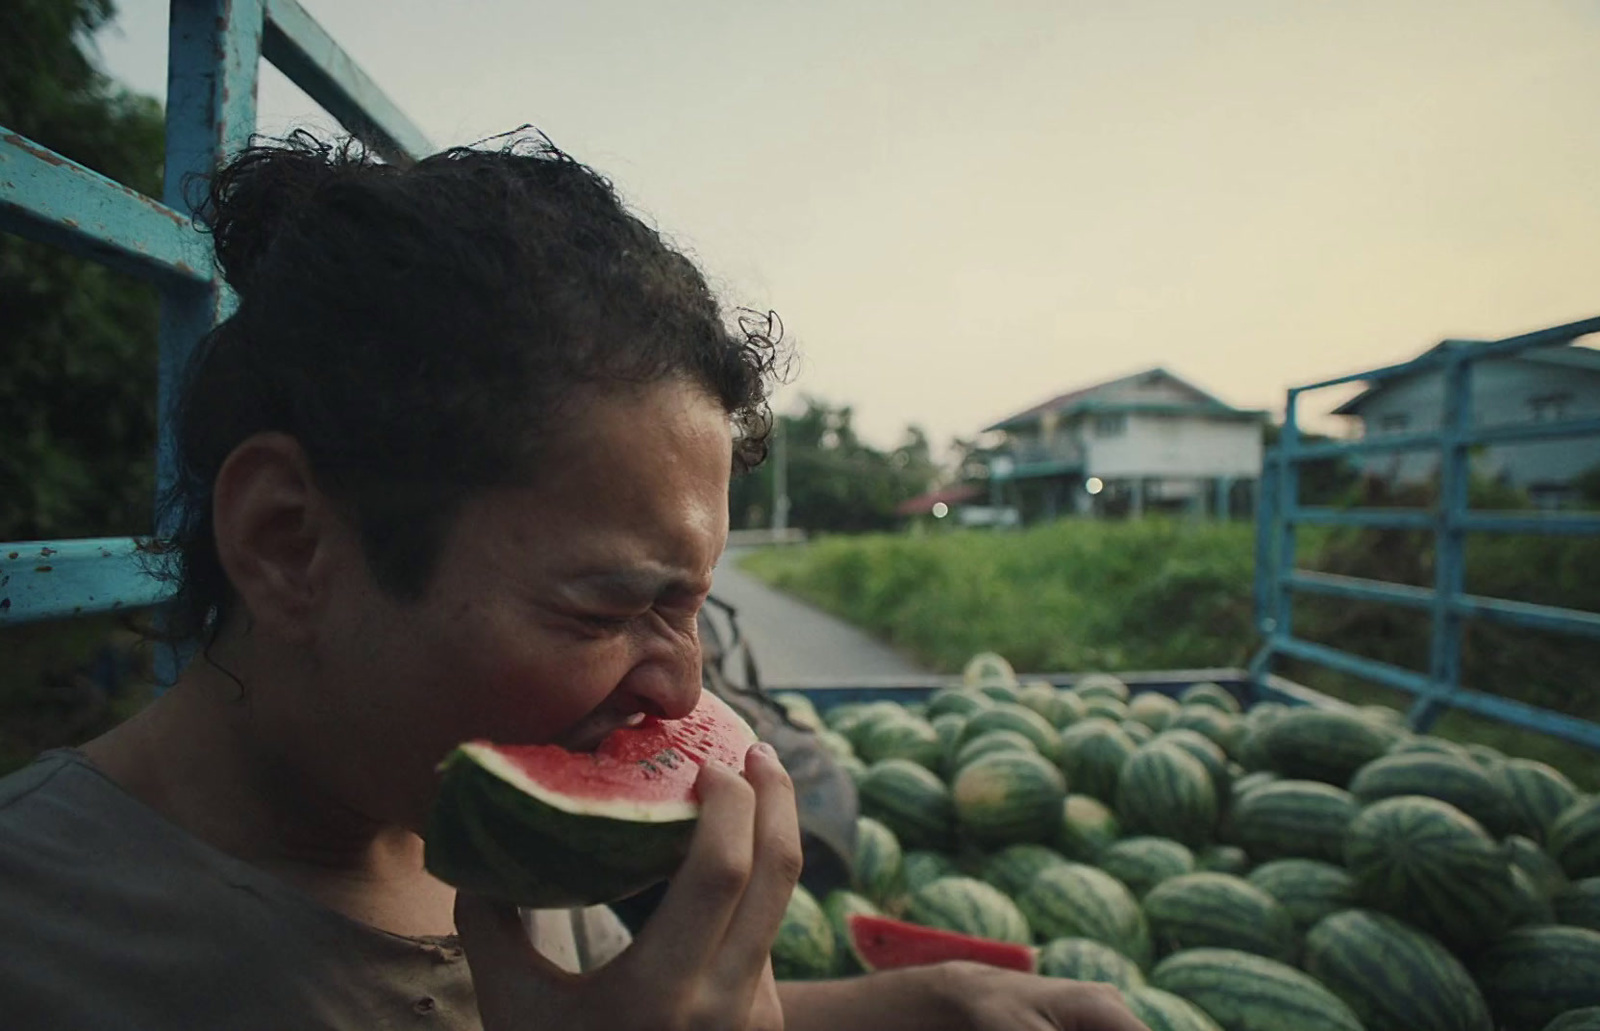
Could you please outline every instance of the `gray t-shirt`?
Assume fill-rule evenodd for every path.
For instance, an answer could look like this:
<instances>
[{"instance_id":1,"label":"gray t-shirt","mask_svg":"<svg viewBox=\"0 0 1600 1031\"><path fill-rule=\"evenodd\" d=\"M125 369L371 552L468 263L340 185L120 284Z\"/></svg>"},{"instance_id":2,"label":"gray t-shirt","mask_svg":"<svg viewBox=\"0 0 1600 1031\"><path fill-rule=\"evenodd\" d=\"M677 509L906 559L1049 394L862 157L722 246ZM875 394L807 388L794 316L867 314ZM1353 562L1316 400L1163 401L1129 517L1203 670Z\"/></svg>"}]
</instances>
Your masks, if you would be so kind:
<instances>
[{"instance_id":1,"label":"gray t-shirt","mask_svg":"<svg viewBox=\"0 0 1600 1031\"><path fill-rule=\"evenodd\" d=\"M455 936L410 938L382 931L319 904L286 883L197 839L124 791L74 749L46 751L29 767L0 779L0 1026L17 1031L102 1028L201 1031L205 1029L418 1029L462 1031L481 1028L466 960ZM571 972L601 966L627 946L627 931L608 908L528 913L542 953Z\"/></svg>"}]
</instances>

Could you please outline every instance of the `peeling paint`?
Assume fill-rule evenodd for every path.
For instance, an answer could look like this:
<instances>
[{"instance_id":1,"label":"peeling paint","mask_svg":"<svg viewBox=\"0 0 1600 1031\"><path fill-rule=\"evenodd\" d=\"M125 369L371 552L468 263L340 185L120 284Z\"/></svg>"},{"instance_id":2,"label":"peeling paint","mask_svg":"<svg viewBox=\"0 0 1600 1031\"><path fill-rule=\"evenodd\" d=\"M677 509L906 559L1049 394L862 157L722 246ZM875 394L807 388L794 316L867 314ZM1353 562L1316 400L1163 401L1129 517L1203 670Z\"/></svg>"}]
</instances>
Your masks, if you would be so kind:
<instances>
[{"instance_id":1,"label":"peeling paint","mask_svg":"<svg viewBox=\"0 0 1600 1031\"><path fill-rule=\"evenodd\" d=\"M49 565L40 565L35 568L35 572L40 573L47 573L53 571L53 566Z\"/></svg>"}]
</instances>

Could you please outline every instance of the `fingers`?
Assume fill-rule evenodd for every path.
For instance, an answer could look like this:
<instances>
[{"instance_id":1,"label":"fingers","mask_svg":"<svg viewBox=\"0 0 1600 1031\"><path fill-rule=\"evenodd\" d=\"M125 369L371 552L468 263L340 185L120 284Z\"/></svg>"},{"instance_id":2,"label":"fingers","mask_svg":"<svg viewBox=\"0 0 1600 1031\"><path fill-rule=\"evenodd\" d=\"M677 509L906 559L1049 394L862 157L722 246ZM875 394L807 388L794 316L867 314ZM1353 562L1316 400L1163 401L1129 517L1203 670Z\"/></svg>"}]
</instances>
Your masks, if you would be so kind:
<instances>
[{"instance_id":1,"label":"fingers","mask_svg":"<svg viewBox=\"0 0 1600 1031\"><path fill-rule=\"evenodd\" d=\"M692 977L709 965L712 957L721 945L729 923L743 895L751 873L757 793L750 784L727 767L714 763L703 766L695 786L700 799L700 816L688 854L654 915L641 931L631 953L664 977Z\"/></svg>"},{"instance_id":2,"label":"fingers","mask_svg":"<svg viewBox=\"0 0 1600 1031\"><path fill-rule=\"evenodd\" d=\"M1070 1005L1071 1017L1058 1025L1070 1031L1149 1031L1148 1027L1129 1010L1119 990L1113 986L1102 984L1079 984Z\"/></svg>"},{"instance_id":3,"label":"fingers","mask_svg":"<svg viewBox=\"0 0 1600 1031\"><path fill-rule=\"evenodd\" d=\"M745 774L756 795L754 849L750 878L728 928L714 973L715 981L727 992L756 984L767 961L773 941L801 871L802 853L793 783L770 746L758 745L747 756Z\"/></svg>"}]
</instances>

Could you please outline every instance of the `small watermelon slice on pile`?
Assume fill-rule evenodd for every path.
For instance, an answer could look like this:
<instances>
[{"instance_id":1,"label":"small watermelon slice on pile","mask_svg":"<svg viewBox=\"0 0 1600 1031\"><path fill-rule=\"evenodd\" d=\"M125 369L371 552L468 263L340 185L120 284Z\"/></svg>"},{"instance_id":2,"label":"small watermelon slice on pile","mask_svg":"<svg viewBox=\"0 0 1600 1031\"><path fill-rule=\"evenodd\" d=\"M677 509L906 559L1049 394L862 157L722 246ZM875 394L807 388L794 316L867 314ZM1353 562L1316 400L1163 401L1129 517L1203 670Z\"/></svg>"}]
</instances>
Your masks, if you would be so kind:
<instances>
[{"instance_id":1,"label":"small watermelon slice on pile","mask_svg":"<svg viewBox=\"0 0 1600 1031\"><path fill-rule=\"evenodd\" d=\"M905 922L885 917L856 913L847 918L855 954L868 972L962 960L1031 973L1035 972L1039 950L1030 946L981 938Z\"/></svg>"},{"instance_id":2,"label":"small watermelon slice on pile","mask_svg":"<svg viewBox=\"0 0 1600 1031\"><path fill-rule=\"evenodd\" d=\"M533 908L563 908L594 905L626 897L669 877L685 857L699 813L694 787L701 766L717 761L739 772L756 735L736 712L709 692L703 692L695 710L680 720L646 717L639 724L616 729L592 752L574 752L552 745L502 745L480 740L463 743L441 763L442 781L425 836L425 864L433 875L456 887Z\"/></svg>"}]
</instances>

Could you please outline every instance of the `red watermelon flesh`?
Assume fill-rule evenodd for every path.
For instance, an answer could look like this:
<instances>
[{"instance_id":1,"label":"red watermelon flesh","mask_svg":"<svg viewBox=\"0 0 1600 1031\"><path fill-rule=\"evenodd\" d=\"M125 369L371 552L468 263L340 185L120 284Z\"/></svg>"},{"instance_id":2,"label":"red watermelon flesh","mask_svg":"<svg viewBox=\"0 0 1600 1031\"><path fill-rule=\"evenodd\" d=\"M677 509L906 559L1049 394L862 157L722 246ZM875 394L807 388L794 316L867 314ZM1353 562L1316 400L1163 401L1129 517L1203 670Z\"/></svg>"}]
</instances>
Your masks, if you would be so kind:
<instances>
[{"instance_id":1,"label":"red watermelon flesh","mask_svg":"<svg viewBox=\"0 0 1600 1031\"><path fill-rule=\"evenodd\" d=\"M1029 946L980 938L866 914L854 914L848 920L854 950L868 971L927 965L961 960L1030 973L1035 972L1037 950Z\"/></svg>"},{"instance_id":2,"label":"red watermelon flesh","mask_svg":"<svg viewBox=\"0 0 1600 1031\"><path fill-rule=\"evenodd\" d=\"M441 764L442 782L425 837L425 861L431 873L450 884L535 909L594 905L625 897L668 877L685 855L699 811L693 788L701 766L715 760L740 772L755 735L738 714L709 692L703 692L695 711L680 720L649 718L611 732L593 752L574 752L552 745L499 745L486 741L465 742Z\"/></svg>"}]
</instances>

